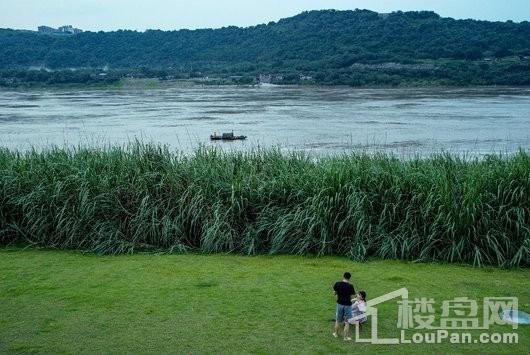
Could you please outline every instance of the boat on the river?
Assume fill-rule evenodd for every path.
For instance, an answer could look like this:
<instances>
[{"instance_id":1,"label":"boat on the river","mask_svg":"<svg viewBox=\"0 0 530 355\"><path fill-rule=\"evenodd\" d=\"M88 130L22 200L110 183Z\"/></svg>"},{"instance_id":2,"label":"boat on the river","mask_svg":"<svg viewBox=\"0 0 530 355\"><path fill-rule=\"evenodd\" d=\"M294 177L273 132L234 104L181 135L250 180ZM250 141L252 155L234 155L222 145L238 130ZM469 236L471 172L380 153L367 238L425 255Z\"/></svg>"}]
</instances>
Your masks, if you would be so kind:
<instances>
[{"instance_id":1,"label":"boat on the river","mask_svg":"<svg viewBox=\"0 0 530 355\"><path fill-rule=\"evenodd\" d=\"M213 140L231 141L240 140L244 140L248 137L247 136L241 135L238 136L234 135L233 131L230 133L223 133L220 135L219 136L216 132L212 135L210 135L210 139Z\"/></svg>"}]
</instances>

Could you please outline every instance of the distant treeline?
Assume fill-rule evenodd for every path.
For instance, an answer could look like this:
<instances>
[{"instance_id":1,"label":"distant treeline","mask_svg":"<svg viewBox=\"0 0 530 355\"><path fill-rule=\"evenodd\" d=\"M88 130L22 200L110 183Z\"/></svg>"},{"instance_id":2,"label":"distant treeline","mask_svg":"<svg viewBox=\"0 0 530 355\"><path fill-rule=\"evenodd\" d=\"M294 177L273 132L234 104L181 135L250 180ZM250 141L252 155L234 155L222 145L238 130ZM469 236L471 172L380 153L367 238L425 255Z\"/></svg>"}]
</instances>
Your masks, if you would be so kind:
<instances>
[{"instance_id":1,"label":"distant treeline","mask_svg":"<svg viewBox=\"0 0 530 355\"><path fill-rule=\"evenodd\" d=\"M115 71L108 73L100 73L95 70L86 69L82 70L63 70L51 71L42 69L40 70L30 70L11 69L7 70L0 70L0 87L13 87L33 85L54 85L77 84L84 84L88 85L95 84L101 84L106 85L118 82L122 78L122 73Z\"/></svg>"},{"instance_id":2,"label":"distant treeline","mask_svg":"<svg viewBox=\"0 0 530 355\"><path fill-rule=\"evenodd\" d=\"M107 68L111 71L150 71L152 77L192 77L213 75L247 83L257 80L260 74L276 74L280 83L312 83L357 85L442 84L455 85L478 84L530 84L530 23L496 22L443 18L432 12L398 12L382 14L365 10L345 11L326 10L306 12L287 19L247 28L230 27L212 29L168 31L152 30L145 31L86 32L70 36L49 35L28 31L0 30L0 68L5 79L6 69L26 70L31 67L44 67L52 69L86 68L93 70ZM39 79L33 74L32 80Z\"/></svg>"}]
</instances>

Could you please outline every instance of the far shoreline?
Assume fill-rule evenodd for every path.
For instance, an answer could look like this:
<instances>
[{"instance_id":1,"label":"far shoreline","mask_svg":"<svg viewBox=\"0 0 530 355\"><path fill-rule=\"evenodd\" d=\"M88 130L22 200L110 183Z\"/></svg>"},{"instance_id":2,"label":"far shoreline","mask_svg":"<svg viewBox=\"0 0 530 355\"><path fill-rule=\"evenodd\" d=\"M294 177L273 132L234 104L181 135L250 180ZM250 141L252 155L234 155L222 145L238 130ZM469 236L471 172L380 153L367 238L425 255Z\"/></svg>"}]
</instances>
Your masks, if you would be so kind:
<instances>
[{"instance_id":1,"label":"far shoreline","mask_svg":"<svg viewBox=\"0 0 530 355\"><path fill-rule=\"evenodd\" d=\"M263 86L259 83L253 84L242 84L212 81L208 82L190 79L161 80L157 78L126 78L113 83L103 84L98 83L90 84L80 84L76 83L60 84L25 84L10 86L0 86L0 91L32 91L55 90L64 90L68 89L77 90L107 90L111 89L122 90L129 90L133 89L144 90L156 90L174 88L194 88L198 87L207 88L218 88L222 87L243 88L258 88L260 87L270 89L301 88L316 89L314 88L331 89L358 89L375 90L380 89L384 90L393 89L496 89L530 89L530 85L441 85L433 84L389 85L366 85L360 86L338 85L328 85L315 83L299 84L267 84L267 86Z\"/></svg>"}]
</instances>

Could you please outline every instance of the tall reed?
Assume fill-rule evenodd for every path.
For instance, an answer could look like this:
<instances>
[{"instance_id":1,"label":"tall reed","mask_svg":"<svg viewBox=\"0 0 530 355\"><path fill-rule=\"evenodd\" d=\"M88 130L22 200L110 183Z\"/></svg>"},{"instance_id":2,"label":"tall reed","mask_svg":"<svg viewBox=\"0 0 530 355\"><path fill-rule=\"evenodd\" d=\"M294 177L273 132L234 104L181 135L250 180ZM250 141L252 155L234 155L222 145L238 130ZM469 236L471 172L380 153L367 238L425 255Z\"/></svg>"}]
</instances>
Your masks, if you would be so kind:
<instances>
[{"instance_id":1,"label":"tall reed","mask_svg":"<svg viewBox=\"0 0 530 355\"><path fill-rule=\"evenodd\" d=\"M169 148L135 142L128 147L54 149L21 153L0 149L0 242L86 250L107 254L129 253L141 250L228 252L249 254L268 253L290 253L308 255L344 255L358 261L371 257L428 261L464 262L479 266L488 264L506 267L530 265L530 155L523 151L511 156L494 155L479 159L467 159L447 154L435 155L429 158L402 160L390 155L355 154L316 159L302 154L284 154L274 149L238 153L202 148L190 156L170 152Z\"/></svg>"}]
</instances>

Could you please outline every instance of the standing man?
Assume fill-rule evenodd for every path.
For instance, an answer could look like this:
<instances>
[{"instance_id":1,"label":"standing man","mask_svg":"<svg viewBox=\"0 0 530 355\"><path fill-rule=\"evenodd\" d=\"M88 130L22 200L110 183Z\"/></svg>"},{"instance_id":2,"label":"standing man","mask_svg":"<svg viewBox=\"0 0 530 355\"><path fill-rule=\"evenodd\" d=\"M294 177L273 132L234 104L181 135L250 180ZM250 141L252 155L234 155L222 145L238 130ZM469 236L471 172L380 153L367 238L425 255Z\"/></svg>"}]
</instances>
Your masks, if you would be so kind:
<instances>
[{"instance_id":1,"label":"standing man","mask_svg":"<svg viewBox=\"0 0 530 355\"><path fill-rule=\"evenodd\" d=\"M354 286L350 283L351 275L348 271L343 276L343 280L335 283L333 289L337 297L336 313L335 322L335 329L333 336L337 338L340 328L340 324L344 322L344 341L350 341L352 337L349 337L349 326L348 319L352 319L352 299L355 294Z\"/></svg>"}]
</instances>

